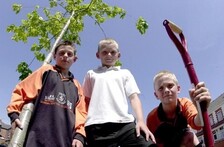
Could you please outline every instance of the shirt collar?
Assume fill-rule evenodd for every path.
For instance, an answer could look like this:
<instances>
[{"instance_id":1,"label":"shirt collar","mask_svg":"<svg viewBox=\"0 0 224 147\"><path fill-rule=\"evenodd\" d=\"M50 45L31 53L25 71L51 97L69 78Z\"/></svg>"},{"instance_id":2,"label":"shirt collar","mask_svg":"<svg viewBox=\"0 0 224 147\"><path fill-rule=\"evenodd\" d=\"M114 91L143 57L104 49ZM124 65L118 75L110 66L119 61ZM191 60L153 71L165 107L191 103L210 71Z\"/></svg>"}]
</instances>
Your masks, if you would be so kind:
<instances>
[{"instance_id":1,"label":"shirt collar","mask_svg":"<svg viewBox=\"0 0 224 147\"><path fill-rule=\"evenodd\" d=\"M65 78L68 78L69 80L73 80L74 78L74 76L69 70L68 77ZM55 67L55 71L56 69L58 73L61 73L61 68L57 65L53 66Z\"/></svg>"},{"instance_id":2,"label":"shirt collar","mask_svg":"<svg viewBox=\"0 0 224 147\"><path fill-rule=\"evenodd\" d=\"M99 66L97 69L100 71L108 71L106 70L110 71L108 70L113 70L117 71L120 70L121 67L119 66L114 66L107 68L109 67L103 66Z\"/></svg>"},{"instance_id":3,"label":"shirt collar","mask_svg":"<svg viewBox=\"0 0 224 147\"><path fill-rule=\"evenodd\" d=\"M168 120L163 109L162 104L161 102L160 105L158 107L158 118L162 121L168 121ZM176 114L179 115L182 110L181 109L180 103L178 99L177 102Z\"/></svg>"}]
</instances>

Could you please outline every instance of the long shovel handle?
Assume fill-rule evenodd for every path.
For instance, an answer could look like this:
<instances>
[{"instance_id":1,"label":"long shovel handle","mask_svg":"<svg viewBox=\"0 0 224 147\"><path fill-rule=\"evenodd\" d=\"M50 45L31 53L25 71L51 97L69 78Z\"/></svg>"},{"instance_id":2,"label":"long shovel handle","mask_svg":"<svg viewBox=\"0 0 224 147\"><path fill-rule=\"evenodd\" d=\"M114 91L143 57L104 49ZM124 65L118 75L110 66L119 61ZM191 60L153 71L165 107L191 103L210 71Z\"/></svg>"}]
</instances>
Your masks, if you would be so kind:
<instances>
[{"instance_id":1,"label":"long shovel handle","mask_svg":"<svg viewBox=\"0 0 224 147\"><path fill-rule=\"evenodd\" d=\"M177 48L181 56L187 70L191 82L195 87L199 82L191 58L187 50L187 45L186 40L181 29L176 25L172 22L167 20L164 20L163 25L164 25L169 36ZM207 111L206 102L201 101L200 104L196 103L197 105L197 109L199 110L199 114L201 114L201 121L203 118L203 129L204 139L206 147L214 147L214 141L210 123L209 118ZM174 33L175 33L180 36L180 41L177 37Z\"/></svg>"}]
</instances>

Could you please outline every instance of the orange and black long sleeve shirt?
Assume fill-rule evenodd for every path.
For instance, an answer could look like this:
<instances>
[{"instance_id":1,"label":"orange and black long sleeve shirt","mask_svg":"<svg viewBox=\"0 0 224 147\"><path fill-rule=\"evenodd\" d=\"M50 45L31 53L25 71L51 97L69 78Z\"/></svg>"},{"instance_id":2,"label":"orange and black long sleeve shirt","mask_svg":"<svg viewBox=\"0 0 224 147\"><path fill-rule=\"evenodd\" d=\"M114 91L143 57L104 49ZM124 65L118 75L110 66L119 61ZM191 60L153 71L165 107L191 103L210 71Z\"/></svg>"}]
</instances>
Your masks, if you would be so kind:
<instances>
[{"instance_id":1,"label":"orange and black long sleeve shirt","mask_svg":"<svg viewBox=\"0 0 224 147\"><path fill-rule=\"evenodd\" d=\"M182 136L181 135L181 134L190 127L196 130L200 130L202 128L194 123L194 119L195 117L198 113L197 109L193 103L187 98L178 98L178 105L176 109L176 115L175 119L169 120L166 116L165 112L163 110L161 102L160 105L152 110L148 115L146 121L146 123L149 129L154 135L156 139L157 144L159 147L166 146L164 144L173 142L181 140L177 138ZM167 145L170 146L175 146L173 145Z\"/></svg>"},{"instance_id":2,"label":"orange and black long sleeve shirt","mask_svg":"<svg viewBox=\"0 0 224 147\"><path fill-rule=\"evenodd\" d=\"M41 67L30 75L24 80L17 84L12 94L11 101L7 108L8 114L12 122L13 121L20 116L19 115L25 103L34 102L34 108L27 132L27 136L25 142L26 146L38 147L41 146L55 146L66 147L71 146L72 142L74 138L78 139L83 142L85 137L84 124L86 119L87 111L83 93L80 83L74 78L73 74L69 72L70 76L66 78L62 78L60 73L60 69L56 66L46 65Z\"/></svg>"}]
</instances>

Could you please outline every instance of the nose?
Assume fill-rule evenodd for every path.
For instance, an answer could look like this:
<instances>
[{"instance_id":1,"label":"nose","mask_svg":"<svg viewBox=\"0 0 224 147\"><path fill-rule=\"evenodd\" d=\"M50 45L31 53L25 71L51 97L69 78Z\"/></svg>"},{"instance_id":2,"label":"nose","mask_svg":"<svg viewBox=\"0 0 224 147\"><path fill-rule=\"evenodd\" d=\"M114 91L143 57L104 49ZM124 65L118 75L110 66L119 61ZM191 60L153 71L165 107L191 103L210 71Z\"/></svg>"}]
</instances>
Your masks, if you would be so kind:
<instances>
[{"instance_id":1,"label":"nose","mask_svg":"<svg viewBox=\"0 0 224 147\"><path fill-rule=\"evenodd\" d=\"M167 87L164 88L164 93L169 93L169 88Z\"/></svg>"},{"instance_id":2,"label":"nose","mask_svg":"<svg viewBox=\"0 0 224 147\"><path fill-rule=\"evenodd\" d=\"M107 55L112 56L112 53L110 52L109 51Z\"/></svg>"},{"instance_id":3,"label":"nose","mask_svg":"<svg viewBox=\"0 0 224 147\"><path fill-rule=\"evenodd\" d=\"M61 60L67 60L69 58L68 53L62 53L64 54L60 56Z\"/></svg>"},{"instance_id":4,"label":"nose","mask_svg":"<svg viewBox=\"0 0 224 147\"><path fill-rule=\"evenodd\" d=\"M66 52L65 51L64 56L68 57L68 53Z\"/></svg>"}]
</instances>

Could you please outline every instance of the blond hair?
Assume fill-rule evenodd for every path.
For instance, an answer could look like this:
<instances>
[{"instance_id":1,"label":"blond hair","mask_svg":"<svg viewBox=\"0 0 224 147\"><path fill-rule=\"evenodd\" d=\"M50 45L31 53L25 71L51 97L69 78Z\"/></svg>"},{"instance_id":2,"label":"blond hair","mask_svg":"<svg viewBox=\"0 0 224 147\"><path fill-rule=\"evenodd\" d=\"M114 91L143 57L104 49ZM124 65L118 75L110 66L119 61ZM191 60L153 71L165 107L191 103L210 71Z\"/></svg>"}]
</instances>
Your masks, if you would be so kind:
<instances>
[{"instance_id":1,"label":"blond hair","mask_svg":"<svg viewBox=\"0 0 224 147\"><path fill-rule=\"evenodd\" d=\"M154 76L153 81L153 85L155 89L155 87L156 81L163 76L165 76L171 78L178 86L178 81L175 74L167 70L163 70L159 72Z\"/></svg>"},{"instance_id":2,"label":"blond hair","mask_svg":"<svg viewBox=\"0 0 224 147\"><path fill-rule=\"evenodd\" d=\"M116 45L115 46L116 48L119 52L119 46L117 42L113 39L109 38L104 38L106 39L102 39L98 44L98 51L99 51L106 46L110 44Z\"/></svg>"}]
</instances>

